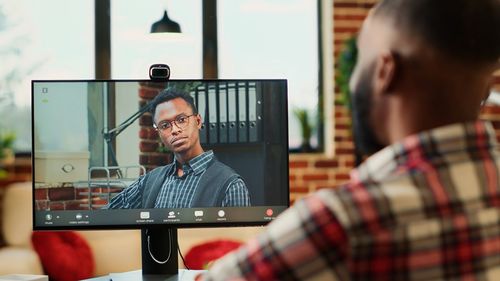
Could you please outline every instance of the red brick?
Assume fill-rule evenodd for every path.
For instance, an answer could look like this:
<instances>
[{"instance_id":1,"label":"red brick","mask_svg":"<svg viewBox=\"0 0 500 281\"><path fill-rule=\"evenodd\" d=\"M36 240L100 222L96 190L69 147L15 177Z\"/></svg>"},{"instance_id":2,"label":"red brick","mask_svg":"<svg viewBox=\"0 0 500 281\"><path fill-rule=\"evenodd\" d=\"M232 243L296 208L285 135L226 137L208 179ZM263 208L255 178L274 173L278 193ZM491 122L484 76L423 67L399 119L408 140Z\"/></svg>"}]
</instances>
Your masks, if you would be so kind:
<instances>
[{"instance_id":1,"label":"red brick","mask_svg":"<svg viewBox=\"0 0 500 281\"><path fill-rule=\"evenodd\" d=\"M352 136L337 136L339 135L335 136L334 140L337 142L342 142L340 141L347 142L351 142L353 141Z\"/></svg>"},{"instance_id":2,"label":"red brick","mask_svg":"<svg viewBox=\"0 0 500 281\"><path fill-rule=\"evenodd\" d=\"M49 201L47 200L36 200L35 202L35 206L36 210L47 210L49 206Z\"/></svg>"},{"instance_id":3,"label":"red brick","mask_svg":"<svg viewBox=\"0 0 500 281\"><path fill-rule=\"evenodd\" d=\"M343 181L344 180L350 180L350 175L348 174L336 174L335 176L335 180L339 180Z\"/></svg>"},{"instance_id":4,"label":"red brick","mask_svg":"<svg viewBox=\"0 0 500 281\"><path fill-rule=\"evenodd\" d=\"M81 189L76 189L75 192L75 199L79 200L80 199L84 199L88 198L88 194L84 194L89 192L88 188L79 188Z\"/></svg>"},{"instance_id":5,"label":"red brick","mask_svg":"<svg viewBox=\"0 0 500 281\"><path fill-rule=\"evenodd\" d=\"M93 200L92 198L92 203L98 205L104 205L108 204L108 203L107 199L99 198L94 198Z\"/></svg>"},{"instance_id":6,"label":"red brick","mask_svg":"<svg viewBox=\"0 0 500 281\"><path fill-rule=\"evenodd\" d=\"M344 105L335 105L335 111L341 111L346 110L346 106Z\"/></svg>"},{"instance_id":7,"label":"red brick","mask_svg":"<svg viewBox=\"0 0 500 281\"><path fill-rule=\"evenodd\" d=\"M335 114L335 118L338 118L345 117L345 113L340 111L336 111Z\"/></svg>"},{"instance_id":8,"label":"red brick","mask_svg":"<svg viewBox=\"0 0 500 281\"><path fill-rule=\"evenodd\" d=\"M335 33L343 33L354 34L358 32L359 30L359 28L357 27L335 27L334 30Z\"/></svg>"},{"instance_id":9,"label":"red brick","mask_svg":"<svg viewBox=\"0 0 500 281\"><path fill-rule=\"evenodd\" d=\"M303 176L303 180L308 181L317 181L328 180L328 175L326 174L308 174Z\"/></svg>"},{"instance_id":10,"label":"red brick","mask_svg":"<svg viewBox=\"0 0 500 281\"><path fill-rule=\"evenodd\" d=\"M139 97L143 98L144 99L153 99L159 93L158 89L156 89L145 87L141 87L139 90Z\"/></svg>"},{"instance_id":11,"label":"red brick","mask_svg":"<svg viewBox=\"0 0 500 281\"><path fill-rule=\"evenodd\" d=\"M290 192L295 193L309 193L309 189L306 187L300 186L302 187L292 187L290 188Z\"/></svg>"},{"instance_id":12,"label":"red brick","mask_svg":"<svg viewBox=\"0 0 500 281\"><path fill-rule=\"evenodd\" d=\"M346 20L362 22L366 17L366 15L351 15L335 14L334 16L334 20Z\"/></svg>"},{"instance_id":13,"label":"red brick","mask_svg":"<svg viewBox=\"0 0 500 281\"><path fill-rule=\"evenodd\" d=\"M65 208L65 210L84 210L89 209L88 202L85 200L74 200L72 201L66 201L64 202Z\"/></svg>"},{"instance_id":14,"label":"red brick","mask_svg":"<svg viewBox=\"0 0 500 281\"><path fill-rule=\"evenodd\" d=\"M498 130L500 129L500 121L491 121L492 124L495 129Z\"/></svg>"},{"instance_id":15,"label":"red brick","mask_svg":"<svg viewBox=\"0 0 500 281\"><path fill-rule=\"evenodd\" d=\"M30 175L32 173L31 164L22 164L24 163L17 164L17 162L15 166L13 166L14 173L15 171L16 175L18 174L28 174Z\"/></svg>"},{"instance_id":16,"label":"red brick","mask_svg":"<svg viewBox=\"0 0 500 281\"><path fill-rule=\"evenodd\" d=\"M324 189L331 189L335 188L335 186L329 185L323 186L325 185L321 185L316 187L317 190Z\"/></svg>"},{"instance_id":17,"label":"red brick","mask_svg":"<svg viewBox=\"0 0 500 281\"><path fill-rule=\"evenodd\" d=\"M139 129L139 138L144 139L148 139L149 137L149 128L144 127L141 127L140 131Z\"/></svg>"},{"instance_id":18,"label":"red brick","mask_svg":"<svg viewBox=\"0 0 500 281\"><path fill-rule=\"evenodd\" d=\"M93 194L96 193L102 193L102 188L100 187L95 186L92 188L92 192Z\"/></svg>"},{"instance_id":19,"label":"red brick","mask_svg":"<svg viewBox=\"0 0 500 281\"><path fill-rule=\"evenodd\" d=\"M483 114L500 115L500 106L494 105L486 105L482 107L481 112Z\"/></svg>"},{"instance_id":20,"label":"red brick","mask_svg":"<svg viewBox=\"0 0 500 281\"><path fill-rule=\"evenodd\" d=\"M47 200L48 198L48 193L47 188L43 188L41 189L35 189L35 200Z\"/></svg>"},{"instance_id":21,"label":"red brick","mask_svg":"<svg viewBox=\"0 0 500 281\"><path fill-rule=\"evenodd\" d=\"M148 127L141 127L140 131L139 132L139 137L142 139L156 140L158 139L158 135L156 130L154 128Z\"/></svg>"},{"instance_id":22,"label":"red brick","mask_svg":"<svg viewBox=\"0 0 500 281\"><path fill-rule=\"evenodd\" d=\"M352 167L352 169L355 165L355 161L351 160L346 160L345 165L347 167Z\"/></svg>"},{"instance_id":23,"label":"red brick","mask_svg":"<svg viewBox=\"0 0 500 281\"><path fill-rule=\"evenodd\" d=\"M62 202L50 202L49 205L50 210L64 210L65 208L64 203Z\"/></svg>"},{"instance_id":24,"label":"red brick","mask_svg":"<svg viewBox=\"0 0 500 281\"><path fill-rule=\"evenodd\" d=\"M95 194L99 194L105 192L104 190L107 190L107 186L106 188L105 185L101 185L100 187L94 186L92 189L92 193Z\"/></svg>"},{"instance_id":25,"label":"red brick","mask_svg":"<svg viewBox=\"0 0 500 281\"><path fill-rule=\"evenodd\" d=\"M140 126L151 127L152 127L153 124L151 115L149 114L141 116L139 120L139 122Z\"/></svg>"},{"instance_id":26,"label":"red brick","mask_svg":"<svg viewBox=\"0 0 500 281\"><path fill-rule=\"evenodd\" d=\"M350 129L350 125L345 123L336 123L335 125L335 129L343 130L344 129Z\"/></svg>"},{"instance_id":27,"label":"red brick","mask_svg":"<svg viewBox=\"0 0 500 281\"><path fill-rule=\"evenodd\" d=\"M109 188L109 193L118 193L122 191L124 189L122 188ZM107 194L108 192L108 188L102 188L101 194L102 193Z\"/></svg>"},{"instance_id":28,"label":"red brick","mask_svg":"<svg viewBox=\"0 0 500 281\"><path fill-rule=\"evenodd\" d=\"M336 150L336 154L346 154L353 155L354 153L354 149L348 148L337 148Z\"/></svg>"},{"instance_id":29,"label":"red brick","mask_svg":"<svg viewBox=\"0 0 500 281\"><path fill-rule=\"evenodd\" d=\"M320 168L329 168L338 167L338 161L334 160L320 160L315 163L315 167Z\"/></svg>"},{"instance_id":30,"label":"red brick","mask_svg":"<svg viewBox=\"0 0 500 281\"><path fill-rule=\"evenodd\" d=\"M52 188L48 190L48 196L50 201L72 200L75 199L75 191L73 187L62 187L60 188Z\"/></svg>"},{"instance_id":31,"label":"red brick","mask_svg":"<svg viewBox=\"0 0 500 281\"><path fill-rule=\"evenodd\" d=\"M295 175L289 175L289 181L291 182L296 180L297 178L297 176Z\"/></svg>"},{"instance_id":32,"label":"red brick","mask_svg":"<svg viewBox=\"0 0 500 281\"><path fill-rule=\"evenodd\" d=\"M358 3L357 1L345 2L338 2L334 1L334 7L339 8L363 8L367 9L367 14L368 12L368 10L372 8L374 5L374 3Z\"/></svg>"},{"instance_id":33,"label":"red brick","mask_svg":"<svg viewBox=\"0 0 500 281\"><path fill-rule=\"evenodd\" d=\"M147 154L141 154L139 157L139 163L142 165L146 165L150 164L150 162L149 155Z\"/></svg>"},{"instance_id":34,"label":"red brick","mask_svg":"<svg viewBox=\"0 0 500 281\"><path fill-rule=\"evenodd\" d=\"M306 161L290 161L289 164L289 168L306 168L308 166L308 162Z\"/></svg>"},{"instance_id":35,"label":"red brick","mask_svg":"<svg viewBox=\"0 0 500 281\"><path fill-rule=\"evenodd\" d=\"M156 142L149 142L141 141L139 147L141 152L156 152L158 148L158 143Z\"/></svg>"}]
</instances>

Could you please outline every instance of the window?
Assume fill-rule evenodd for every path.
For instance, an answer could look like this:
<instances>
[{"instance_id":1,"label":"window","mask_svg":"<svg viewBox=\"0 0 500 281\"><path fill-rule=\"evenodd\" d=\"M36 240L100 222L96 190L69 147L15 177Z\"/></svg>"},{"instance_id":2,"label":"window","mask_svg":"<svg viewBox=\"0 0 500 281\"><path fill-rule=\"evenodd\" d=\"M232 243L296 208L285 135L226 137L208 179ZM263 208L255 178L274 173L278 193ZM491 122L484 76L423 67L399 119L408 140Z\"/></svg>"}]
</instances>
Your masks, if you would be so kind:
<instances>
[{"instance_id":1,"label":"window","mask_svg":"<svg viewBox=\"0 0 500 281\"><path fill-rule=\"evenodd\" d=\"M76 1L54 0L41 1L33 0L19 0L15 1L0 1L0 60L2 64L0 71L0 131L13 131L16 135L15 147L16 152L29 152L31 148L30 88L32 79L93 79L94 57L94 7L92 1Z\"/></svg>"},{"instance_id":2,"label":"window","mask_svg":"<svg viewBox=\"0 0 500 281\"><path fill-rule=\"evenodd\" d=\"M327 66L331 64L325 56L329 50L324 50L321 37L332 32L321 23L319 11L332 4L330 0L217 0L217 60L218 78L288 78L290 148L298 148L302 142L300 124L293 113L295 109L302 109L309 113L310 120L317 129L310 140L315 150L322 150L323 136L321 121L322 104L328 105L329 101L321 99L322 93L330 90L324 85L332 75L323 71L322 60ZM3 66L0 72L0 130L13 130L17 132L16 150L21 151L31 150L30 125L30 79L91 79L95 77L95 32L102 27L95 25L94 1L34 0L0 1L0 33L3 37L0 43L0 56ZM156 1L110 0L111 49L110 78L117 79L148 78L147 69L153 63L166 63L171 66L171 78L202 78L204 57L203 50L203 1L196 0ZM149 34L151 25L162 18L164 11L168 12L169 17L181 25L182 34ZM323 13L323 18L331 18L331 10L329 14ZM327 30L321 33L320 27Z\"/></svg>"},{"instance_id":3,"label":"window","mask_svg":"<svg viewBox=\"0 0 500 281\"><path fill-rule=\"evenodd\" d=\"M202 22L201 1L188 0L178 1L146 1L124 0L113 0L111 4L111 77L115 79L149 79L148 71L151 64L165 63L171 67L171 78L180 78L191 79L202 78ZM180 24L182 33L173 34L164 33L154 34L150 33L151 25L162 18L165 10L170 18Z\"/></svg>"},{"instance_id":4,"label":"window","mask_svg":"<svg viewBox=\"0 0 500 281\"><path fill-rule=\"evenodd\" d=\"M317 1L303 0L242 0L238 1L230 0L222 0L218 2L219 70L219 78L283 78L288 80L289 106L289 145L292 150L300 147L302 143L301 128L294 110L303 110L308 113L310 123L313 127L318 125L319 88L318 19L318 12ZM314 133L311 139L311 147L318 148L318 135Z\"/></svg>"}]
</instances>

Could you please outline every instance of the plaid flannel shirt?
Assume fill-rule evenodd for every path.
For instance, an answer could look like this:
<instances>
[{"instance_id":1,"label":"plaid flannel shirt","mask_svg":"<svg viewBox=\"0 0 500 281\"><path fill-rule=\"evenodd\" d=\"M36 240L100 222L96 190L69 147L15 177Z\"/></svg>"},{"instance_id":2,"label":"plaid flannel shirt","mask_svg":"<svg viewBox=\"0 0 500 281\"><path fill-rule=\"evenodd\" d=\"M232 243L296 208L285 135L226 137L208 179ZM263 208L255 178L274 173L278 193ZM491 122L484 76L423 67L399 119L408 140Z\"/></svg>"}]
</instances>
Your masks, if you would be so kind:
<instances>
[{"instance_id":1,"label":"plaid flannel shirt","mask_svg":"<svg viewBox=\"0 0 500 281\"><path fill-rule=\"evenodd\" d=\"M385 148L368 159L351 173L351 181L344 186L334 189L324 189L298 202L269 225L265 232L234 253L226 256L214 264L204 277L207 280L446 280L500 280L500 204L499 171L500 155L497 151L494 131L489 123L478 121L471 123L450 125L407 137L401 142Z\"/></svg>"}]
</instances>

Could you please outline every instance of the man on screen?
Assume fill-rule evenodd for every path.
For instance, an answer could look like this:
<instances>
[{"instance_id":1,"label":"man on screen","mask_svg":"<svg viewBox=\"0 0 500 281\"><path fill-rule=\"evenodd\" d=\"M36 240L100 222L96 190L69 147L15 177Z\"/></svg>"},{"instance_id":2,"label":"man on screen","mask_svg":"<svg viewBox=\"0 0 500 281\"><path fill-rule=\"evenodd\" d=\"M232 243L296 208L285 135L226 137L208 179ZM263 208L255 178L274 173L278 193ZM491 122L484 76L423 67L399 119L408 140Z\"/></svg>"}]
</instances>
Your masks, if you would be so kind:
<instances>
[{"instance_id":1,"label":"man on screen","mask_svg":"<svg viewBox=\"0 0 500 281\"><path fill-rule=\"evenodd\" d=\"M160 98L155 99L152 109L153 124L165 146L173 152L174 158L171 164L156 168L140 178L112 199L105 208L113 209L124 208L169 208L250 206L250 200L247 188L243 180L234 170L217 160L213 151L204 151L200 143L199 134L202 124L202 117L198 113L193 99L189 94L171 89L166 89L159 94Z\"/></svg>"},{"instance_id":2,"label":"man on screen","mask_svg":"<svg viewBox=\"0 0 500 281\"><path fill-rule=\"evenodd\" d=\"M359 57L351 80L354 136L359 139L363 150L369 157L351 173L351 181L337 188L323 189L297 202L269 225L266 231L243 247L215 262L205 276L207 280L500 280L500 154L492 123L478 120L481 105L487 96L492 73L500 67L500 0L381 0L365 21L358 38Z\"/></svg>"}]
</instances>

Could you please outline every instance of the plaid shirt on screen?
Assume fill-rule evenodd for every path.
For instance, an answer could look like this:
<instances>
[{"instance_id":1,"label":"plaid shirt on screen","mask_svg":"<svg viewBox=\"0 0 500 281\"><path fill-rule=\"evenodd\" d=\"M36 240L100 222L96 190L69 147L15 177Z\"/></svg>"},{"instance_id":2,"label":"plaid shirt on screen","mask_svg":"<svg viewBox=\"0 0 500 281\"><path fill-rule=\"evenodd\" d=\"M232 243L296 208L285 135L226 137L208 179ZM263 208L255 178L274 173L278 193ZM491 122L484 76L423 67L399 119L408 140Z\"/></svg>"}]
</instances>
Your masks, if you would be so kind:
<instances>
[{"instance_id":1,"label":"plaid shirt on screen","mask_svg":"<svg viewBox=\"0 0 500 281\"><path fill-rule=\"evenodd\" d=\"M270 224L266 231L238 251L216 262L204 277L208 280L445 280L500 280L500 200L499 177L500 155L497 151L494 131L489 123L479 121L471 123L450 125L408 137L401 142L385 148L368 159L351 173L351 181L344 186L334 189L324 189L298 202Z\"/></svg>"}]
</instances>

